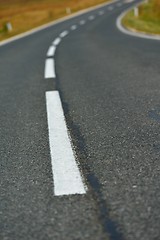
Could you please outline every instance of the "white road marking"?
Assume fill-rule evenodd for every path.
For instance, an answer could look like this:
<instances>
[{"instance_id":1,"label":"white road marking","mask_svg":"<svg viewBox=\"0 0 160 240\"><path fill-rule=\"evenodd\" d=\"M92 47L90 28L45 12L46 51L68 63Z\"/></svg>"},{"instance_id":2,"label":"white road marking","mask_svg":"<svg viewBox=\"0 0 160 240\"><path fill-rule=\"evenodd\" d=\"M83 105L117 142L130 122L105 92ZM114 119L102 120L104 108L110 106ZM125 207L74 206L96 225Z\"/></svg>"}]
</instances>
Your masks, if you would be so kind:
<instances>
[{"instance_id":1,"label":"white road marking","mask_svg":"<svg viewBox=\"0 0 160 240\"><path fill-rule=\"evenodd\" d=\"M56 77L55 70L55 64L54 59L46 59L45 65L45 69L44 76L46 78L55 78Z\"/></svg>"},{"instance_id":2,"label":"white road marking","mask_svg":"<svg viewBox=\"0 0 160 240\"><path fill-rule=\"evenodd\" d=\"M126 0L124 2L126 3L130 3L134 1L135 0Z\"/></svg>"},{"instance_id":3,"label":"white road marking","mask_svg":"<svg viewBox=\"0 0 160 240\"><path fill-rule=\"evenodd\" d=\"M79 170L77 163L76 163L70 140L68 133L64 115L60 98L58 91L52 91L50 92L46 92L46 102L48 122L49 138L50 149L52 168L53 174L54 190L54 194L57 196L63 195L78 194L85 194L87 189L82 180L82 177Z\"/></svg>"},{"instance_id":4,"label":"white road marking","mask_svg":"<svg viewBox=\"0 0 160 240\"><path fill-rule=\"evenodd\" d=\"M110 11L114 9L114 7L113 6L109 6L108 9Z\"/></svg>"},{"instance_id":5,"label":"white road marking","mask_svg":"<svg viewBox=\"0 0 160 240\"><path fill-rule=\"evenodd\" d=\"M92 15L87 18L90 20L94 20L95 18L96 17Z\"/></svg>"},{"instance_id":6,"label":"white road marking","mask_svg":"<svg viewBox=\"0 0 160 240\"><path fill-rule=\"evenodd\" d=\"M57 38L53 41L53 45L57 46L61 41L61 38L57 37L59 38Z\"/></svg>"},{"instance_id":7,"label":"white road marking","mask_svg":"<svg viewBox=\"0 0 160 240\"><path fill-rule=\"evenodd\" d=\"M67 31L63 31L60 35L61 39L62 38L68 35L69 32Z\"/></svg>"},{"instance_id":8,"label":"white road marking","mask_svg":"<svg viewBox=\"0 0 160 240\"><path fill-rule=\"evenodd\" d=\"M71 30L76 30L77 28L77 26L76 25L72 25L71 28Z\"/></svg>"},{"instance_id":9,"label":"white road marking","mask_svg":"<svg viewBox=\"0 0 160 240\"><path fill-rule=\"evenodd\" d=\"M118 4L117 2L117 7L123 6L121 5L123 4L119 2Z\"/></svg>"},{"instance_id":10,"label":"white road marking","mask_svg":"<svg viewBox=\"0 0 160 240\"><path fill-rule=\"evenodd\" d=\"M102 15L104 14L104 11L98 11L100 12L97 14Z\"/></svg>"},{"instance_id":11,"label":"white road marking","mask_svg":"<svg viewBox=\"0 0 160 240\"><path fill-rule=\"evenodd\" d=\"M79 23L81 25L83 25L87 22L85 20L81 20Z\"/></svg>"},{"instance_id":12,"label":"white road marking","mask_svg":"<svg viewBox=\"0 0 160 240\"><path fill-rule=\"evenodd\" d=\"M47 57L53 57L55 53L56 49L56 47L54 46L50 46L47 53Z\"/></svg>"}]
</instances>

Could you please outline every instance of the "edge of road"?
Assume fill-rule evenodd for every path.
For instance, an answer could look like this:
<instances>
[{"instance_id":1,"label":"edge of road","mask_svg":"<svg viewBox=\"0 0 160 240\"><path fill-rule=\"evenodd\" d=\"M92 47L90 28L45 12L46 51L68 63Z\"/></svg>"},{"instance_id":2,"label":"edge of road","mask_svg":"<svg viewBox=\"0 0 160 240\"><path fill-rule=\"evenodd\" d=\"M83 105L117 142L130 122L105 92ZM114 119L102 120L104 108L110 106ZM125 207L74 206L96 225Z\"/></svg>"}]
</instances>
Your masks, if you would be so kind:
<instances>
[{"instance_id":1,"label":"edge of road","mask_svg":"<svg viewBox=\"0 0 160 240\"><path fill-rule=\"evenodd\" d=\"M71 19L84 14L97 9L111 4L116 2L119 0L110 0L105 3L99 4L95 6L84 9L72 14L69 16L63 17L57 20L55 20L49 23L41 25L42 26L37 27L23 33L16 35L15 36L10 38L6 40L0 41L0 47L4 45L8 44L19 39L26 37L40 31L53 26L63 22Z\"/></svg>"},{"instance_id":2,"label":"edge of road","mask_svg":"<svg viewBox=\"0 0 160 240\"><path fill-rule=\"evenodd\" d=\"M116 25L119 30L123 33L131 36L142 38L154 40L160 40L160 35L145 33L147 32L142 32L138 31L135 29L130 28L126 27L122 24L122 20L124 16L128 13L128 11L132 10L134 6L138 6L138 5L142 4L143 1L141 2L137 4L137 3L133 6L128 8L127 10L123 11L117 19L116 21Z\"/></svg>"}]
</instances>

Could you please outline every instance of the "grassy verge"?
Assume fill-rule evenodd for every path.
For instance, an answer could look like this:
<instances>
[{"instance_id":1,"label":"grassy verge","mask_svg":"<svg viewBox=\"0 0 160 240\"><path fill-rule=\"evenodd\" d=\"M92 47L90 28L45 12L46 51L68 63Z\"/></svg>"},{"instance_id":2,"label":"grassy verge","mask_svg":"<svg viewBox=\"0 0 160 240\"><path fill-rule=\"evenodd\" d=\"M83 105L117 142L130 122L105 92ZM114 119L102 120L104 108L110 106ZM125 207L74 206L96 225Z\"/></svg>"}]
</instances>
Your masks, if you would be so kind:
<instances>
[{"instance_id":1,"label":"grassy verge","mask_svg":"<svg viewBox=\"0 0 160 240\"><path fill-rule=\"evenodd\" d=\"M13 36L31 29L59 18L67 15L66 8L70 8L72 13L104 2L106 2L109 0L0 0L0 41ZM9 21L13 27L12 31L8 31L6 25Z\"/></svg>"},{"instance_id":2,"label":"grassy verge","mask_svg":"<svg viewBox=\"0 0 160 240\"><path fill-rule=\"evenodd\" d=\"M137 30L139 31L148 33L153 34L160 34L160 0L150 0L146 3L144 3L138 7L138 11L139 13L137 18L134 14L134 10L132 10L126 14L126 15L122 20L122 24L128 28Z\"/></svg>"}]
</instances>

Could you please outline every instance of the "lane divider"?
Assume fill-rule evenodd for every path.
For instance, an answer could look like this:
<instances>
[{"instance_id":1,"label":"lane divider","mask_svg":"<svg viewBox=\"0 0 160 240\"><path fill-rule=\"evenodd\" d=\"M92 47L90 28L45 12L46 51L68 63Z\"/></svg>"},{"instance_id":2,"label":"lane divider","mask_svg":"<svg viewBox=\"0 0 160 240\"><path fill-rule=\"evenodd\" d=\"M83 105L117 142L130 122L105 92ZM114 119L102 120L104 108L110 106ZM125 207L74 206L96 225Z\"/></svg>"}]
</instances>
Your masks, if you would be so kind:
<instances>
[{"instance_id":1,"label":"lane divider","mask_svg":"<svg viewBox=\"0 0 160 240\"><path fill-rule=\"evenodd\" d=\"M117 3L117 7L121 7L122 5L122 3Z\"/></svg>"},{"instance_id":2,"label":"lane divider","mask_svg":"<svg viewBox=\"0 0 160 240\"><path fill-rule=\"evenodd\" d=\"M59 196L75 194L85 194L87 190L87 186L85 185L83 177L79 168L79 165L76 160L76 156L74 151L68 129L67 128L60 96L58 91L51 91L46 93L46 103L47 115L49 138L49 142L51 159L53 180L54 188L54 195ZM58 37L54 39L52 43L47 52L47 58L45 64L44 76L47 80L49 78L53 79L56 78L55 63L54 57L56 50L62 39L67 36L70 32L69 30L65 30L60 33ZM88 21L83 19L79 21L79 25L84 25ZM94 20L96 16L91 14L88 18L89 22L90 21ZM76 30L78 26L75 24L70 27L71 32L72 31ZM105 13L102 9L96 14L100 16ZM108 10L113 10L113 6L109 6Z\"/></svg>"},{"instance_id":3,"label":"lane divider","mask_svg":"<svg viewBox=\"0 0 160 240\"><path fill-rule=\"evenodd\" d=\"M25 37L33 34L43 30L47 28L49 28L64 22L67 20L73 19L84 14L94 10L102 9L100 8L107 6L111 4L113 4L119 0L112 0L112 2L103 3L99 4L96 6L90 7L86 9L82 10L79 11L68 16L63 17L57 20L55 20L51 22L35 28L31 30L29 30L25 32L12 37L6 40L0 41L0 47L4 45L8 44L12 42ZM135 1L133 0L127 0L130 1Z\"/></svg>"},{"instance_id":4,"label":"lane divider","mask_svg":"<svg viewBox=\"0 0 160 240\"><path fill-rule=\"evenodd\" d=\"M71 28L71 30L76 30L77 29L77 25L72 25Z\"/></svg>"},{"instance_id":5,"label":"lane divider","mask_svg":"<svg viewBox=\"0 0 160 240\"><path fill-rule=\"evenodd\" d=\"M57 46L61 41L61 39L62 38L58 37L53 41L53 45Z\"/></svg>"},{"instance_id":6,"label":"lane divider","mask_svg":"<svg viewBox=\"0 0 160 240\"><path fill-rule=\"evenodd\" d=\"M83 179L77 164L75 155L73 151L71 141L68 132L66 124L62 106L60 98L58 91L52 91L50 92L46 92L46 99L47 115L48 123L49 139L50 149L52 168L54 187L54 195L57 196L63 195L80 194L85 194L88 187L84 184Z\"/></svg>"},{"instance_id":7,"label":"lane divider","mask_svg":"<svg viewBox=\"0 0 160 240\"><path fill-rule=\"evenodd\" d=\"M46 79L51 78L55 78L56 77L55 70L55 63L54 59L49 59L51 58L47 59L46 58L45 67L45 71L44 76Z\"/></svg>"},{"instance_id":8,"label":"lane divider","mask_svg":"<svg viewBox=\"0 0 160 240\"><path fill-rule=\"evenodd\" d=\"M56 49L56 47L54 46L50 46L47 53L47 57L53 57L55 53Z\"/></svg>"},{"instance_id":9,"label":"lane divider","mask_svg":"<svg viewBox=\"0 0 160 240\"><path fill-rule=\"evenodd\" d=\"M69 32L66 30L64 31L61 33L60 34L61 39L62 38L68 35Z\"/></svg>"},{"instance_id":10,"label":"lane divider","mask_svg":"<svg viewBox=\"0 0 160 240\"><path fill-rule=\"evenodd\" d=\"M99 13L98 13L100 16L104 14L104 11L99 11Z\"/></svg>"},{"instance_id":11,"label":"lane divider","mask_svg":"<svg viewBox=\"0 0 160 240\"><path fill-rule=\"evenodd\" d=\"M85 20L81 20L79 23L81 25L83 25L87 22Z\"/></svg>"},{"instance_id":12,"label":"lane divider","mask_svg":"<svg viewBox=\"0 0 160 240\"><path fill-rule=\"evenodd\" d=\"M96 16L92 15L87 18L91 21L95 19L95 17Z\"/></svg>"},{"instance_id":13,"label":"lane divider","mask_svg":"<svg viewBox=\"0 0 160 240\"><path fill-rule=\"evenodd\" d=\"M115 8L113 6L109 6L108 9L110 11L111 11Z\"/></svg>"},{"instance_id":14,"label":"lane divider","mask_svg":"<svg viewBox=\"0 0 160 240\"><path fill-rule=\"evenodd\" d=\"M67 30L63 30L65 31L61 32L57 38L55 38L52 44L48 50L47 55L48 58L54 57L57 46L59 45L62 39L62 38L66 37L69 33L69 31ZM55 63L53 59L51 62L51 58L50 60L46 60L45 67L45 78L55 78L56 76L55 67ZM91 21L94 20L96 16L94 15L90 15L87 19ZM71 30L73 31L77 29L77 25L75 24L70 27L70 31ZM80 19L79 25L84 25L86 22L86 20L82 19L81 21ZM104 10L100 10L97 15L101 16L102 15L104 14ZM114 7L109 5L108 10L110 10L110 11L114 9ZM123 3L119 3L115 6L118 6L118 4L124 4L124 1ZM51 69L52 68L54 69Z\"/></svg>"}]
</instances>

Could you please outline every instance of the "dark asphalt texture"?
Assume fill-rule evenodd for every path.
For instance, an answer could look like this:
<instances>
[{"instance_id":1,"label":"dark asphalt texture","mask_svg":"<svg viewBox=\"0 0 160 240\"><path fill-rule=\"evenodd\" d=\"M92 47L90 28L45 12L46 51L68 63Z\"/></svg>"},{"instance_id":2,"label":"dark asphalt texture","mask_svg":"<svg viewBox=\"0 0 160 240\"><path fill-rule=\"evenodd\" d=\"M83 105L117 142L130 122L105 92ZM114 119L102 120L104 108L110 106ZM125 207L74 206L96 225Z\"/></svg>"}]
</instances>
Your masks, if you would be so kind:
<instances>
[{"instance_id":1,"label":"dark asphalt texture","mask_svg":"<svg viewBox=\"0 0 160 240\"><path fill-rule=\"evenodd\" d=\"M132 4L125 4L118 8L114 2L114 10L109 12L107 6L102 8L106 13L102 16L98 16L99 9L74 18L36 33L32 35L0 47L0 180L0 240L101 240L160 240L160 133L160 42L128 36L120 32L116 27L116 19L122 11ZM55 197L53 193L53 185L48 137L45 92L59 89L67 123L83 174L89 189L86 195L78 195ZM77 30L70 32L68 36L63 39L56 52L56 79L44 79L44 65L47 51L53 40L64 30L68 30L72 24L78 24L81 19L87 20L91 14L96 16L95 20L89 21L83 26L79 26Z\"/></svg>"}]
</instances>

